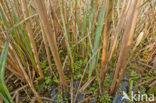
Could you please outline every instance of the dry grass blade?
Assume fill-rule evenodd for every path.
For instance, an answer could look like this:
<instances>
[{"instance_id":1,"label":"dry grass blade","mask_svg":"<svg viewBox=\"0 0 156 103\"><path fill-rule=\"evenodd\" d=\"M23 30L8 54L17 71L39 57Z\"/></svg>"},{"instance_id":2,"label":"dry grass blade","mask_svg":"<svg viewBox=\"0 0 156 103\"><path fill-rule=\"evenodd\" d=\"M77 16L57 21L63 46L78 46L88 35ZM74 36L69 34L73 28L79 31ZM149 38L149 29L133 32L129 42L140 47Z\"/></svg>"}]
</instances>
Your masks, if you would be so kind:
<instances>
[{"instance_id":1,"label":"dry grass blade","mask_svg":"<svg viewBox=\"0 0 156 103\"><path fill-rule=\"evenodd\" d=\"M150 88L154 88L156 85L156 80L149 85Z\"/></svg>"},{"instance_id":2,"label":"dry grass blade","mask_svg":"<svg viewBox=\"0 0 156 103\"><path fill-rule=\"evenodd\" d=\"M41 23L41 25L44 30L46 35L43 35L47 37L49 45L55 61L56 65L60 78L60 83L63 88L63 89L67 90L67 85L63 71L62 66L59 55L58 50L58 49L55 38L54 38L55 36L52 30L52 28L48 20L49 20L48 17L47 13L43 0L35 0L35 1L37 8L37 12L38 12Z\"/></svg>"},{"instance_id":3,"label":"dry grass blade","mask_svg":"<svg viewBox=\"0 0 156 103\"><path fill-rule=\"evenodd\" d=\"M127 12L126 8L127 10L129 7L128 5L129 3L128 4L124 3L123 5L125 6L122 8L120 17L118 23L116 27L116 29L113 35L113 39L112 39L109 53L110 53L109 57L108 58L109 63L110 62L112 58L113 54L115 50L115 48L117 44L118 39L122 29L123 29L124 23L126 22L124 22L126 18ZM127 8L126 7L127 5Z\"/></svg>"},{"instance_id":4,"label":"dry grass blade","mask_svg":"<svg viewBox=\"0 0 156 103\"><path fill-rule=\"evenodd\" d=\"M26 21L28 22L25 22L27 31L28 31L29 40L31 45L32 51L34 55L35 61L37 66L38 72L40 76L41 79L44 79L44 77L41 67L38 54L37 51L36 45L32 34L33 34L33 31L32 30L30 21ZM27 18L29 16L29 12L27 6L27 1L26 0L22 0L22 4L23 10L24 18Z\"/></svg>"},{"instance_id":5,"label":"dry grass blade","mask_svg":"<svg viewBox=\"0 0 156 103\"><path fill-rule=\"evenodd\" d=\"M13 73L18 77L22 79L24 79L20 70L18 66L19 65L16 65L11 56L11 55L8 54L8 59L7 57L8 66L7 64L6 68Z\"/></svg>"},{"instance_id":6,"label":"dry grass blade","mask_svg":"<svg viewBox=\"0 0 156 103\"><path fill-rule=\"evenodd\" d=\"M119 85L121 77L122 77L124 70L127 64L128 59L128 55L131 45L132 40L134 35L134 32L137 20L138 13L140 6L139 8L140 4L140 1L136 0L135 0L130 3L130 7L127 18L127 27L126 25L124 33L120 47L120 51L117 64L115 71L115 73L111 87L111 89L110 93L113 94L114 94Z\"/></svg>"},{"instance_id":7,"label":"dry grass blade","mask_svg":"<svg viewBox=\"0 0 156 103\"><path fill-rule=\"evenodd\" d=\"M71 97L70 95L71 101L71 103L73 103L74 102L73 97L74 96L73 93L73 79L71 79L70 86L71 86L70 93Z\"/></svg>"},{"instance_id":8,"label":"dry grass blade","mask_svg":"<svg viewBox=\"0 0 156 103\"><path fill-rule=\"evenodd\" d=\"M108 40L109 34L108 36L109 33L111 21L112 15L113 6L114 2L113 0L106 0L106 12L105 23L104 27L103 40L103 46L102 53L101 68L101 76L100 74L101 80L100 79L101 82L100 87L102 87L104 78L105 76L105 74L107 71L105 67L107 56L107 50ZM101 89L100 91L102 91Z\"/></svg>"},{"instance_id":9,"label":"dry grass blade","mask_svg":"<svg viewBox=\"0 0 156 103\"><path fill-rule=\"evenodd\" d=\"M135 86L134 88L137 88L144 84L148 83L156 79L156 77L154 77L146 81L140 83Z\"/></svg>"},{"instance_id":10,"label":"dry grass blade","mask_svg":"<svg viewBox=\"0 0 156 103\"><path fill-rule=\"evenodd\" d=\"M77 103L85 103L91 98L95 96L97 94L92 94L94 95L88 96L88 97L84 99Z\"/></svg>"},{"instance_id":11,"label":"dry grass blade","mask_svg":"<svg viewBox=\"0 0 156 103\"><path fill-rule=\"evenodd\" d=\"M41 103L43 103L41 100L39 95L34 87L32 80L30 79L26 72L24 67L21 62L19 57L16 51L14 50L13 45L10 41L9 35L7 34L5 34L7 38L7 40L8 40L10 44L9 43L9 47L15 58L21 70L26 81L29 85L31 89L36 97L37 99L38 97L38 101Z\"/></svg>"},{"instance_id":12,"label":"dry grass blade","mask_svg":"<svg viewBox=\"0 0 156 103\"><path fill-rule=\"evenodd\" d=\"M54 72L52 67L51 56L50 55L48 42L46 37L42 34L43 40L45 47L46 52L48 61L51 74L53 74L56 79L57 79L57 78ZM44 33L44 32L42 28L42 33Z\"/></svg>"},{"instance_id":13,"label":"dry grass blade","mask_svg":"<svg viewBox=\"0 0 156 103\"><path fill-rule=\"evenodd\" d=\"M79 92L83 92L90 84L94 79L94 77L90 77L92 78L88 80L79 90Z\"/></svg>"},{"instance_id":14,"label":"dry grass blade","mask_svg":"<svg viewBox=\"0 0 156 103\"><path fill-rule=\"evenodd\" d=\"M144 32L141 32L137 38L136 41L136 43L133 50L133 52L136 48L141 42L144 35Z\"/></svg>"}]
</instances>

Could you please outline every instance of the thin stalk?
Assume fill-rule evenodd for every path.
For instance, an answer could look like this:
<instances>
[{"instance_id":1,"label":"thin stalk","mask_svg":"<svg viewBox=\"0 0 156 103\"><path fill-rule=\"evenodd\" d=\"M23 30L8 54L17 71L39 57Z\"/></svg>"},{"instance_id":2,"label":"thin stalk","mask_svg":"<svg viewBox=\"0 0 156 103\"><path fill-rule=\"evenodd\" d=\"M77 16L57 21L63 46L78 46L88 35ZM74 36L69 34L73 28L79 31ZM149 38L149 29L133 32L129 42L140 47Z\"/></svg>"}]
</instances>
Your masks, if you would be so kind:
<instances>
[{"instance_id":1,"label":"thin stalk","mask_svg":"<svg viewBox=\"0 0 156 103\"><path fill-rule=\"evenodd\" d=\"M0 97L2 97L2 98L5 102L12 103L13 103L13 101L9 92L9 90L8 90L4 80L5 78L5 64L7 59L8 49L8 43L9 42L5 41L4 45L0 58Z\"/></svg>"},{"instance_id":2,"label":"thin stalk","mask_svg":"<svg viewBox=\"0 0 156 103\"><path fill-rule=\"evenodd\" d=\"M85 36L87 32L87 20L88 10L85 10L83 16L83 26L82 37L86 37ZM86 39L85 41L84 39L82 46L82 57L84 60L85 54L86 48L85 50ZM86 9L87 9L87 8L86 7Z\"/></svg>"},{"instance_id":3,"label":"thin stalk","mask_svg":"<svg viewBox=\"0 0 156 103\"><path fill-rule=\"evenodd\" d=\"M56 80L57 78L54 72L52 67L51 56L50 55L48 42L46 36L45 36L42 34L43 40L45 47L46 52L48 61L51 74L53 74L53 75L55 78ZM44 32L42 28L42 33L45 33Z\"/></svg>"},{"instance_id":4,"label":"thin stalk","mask_svg":"<svg viewBox=\"0 0 156 103\"><path fill-rule=\"evenodd\" d=\"M74 70L73 69L73 65L74 63L72 53L72 49L69 43L68 33L67 30L66 21L64 20L67 20L63 18L67 17L63 15L63 9L64 11L63 7L63 3L62 5L63 0L61 3L61 0L59 0L60 11L63 24L64 29L64 33L67 47L68 53L70 57L71 63L72 73Z\"/></svg>"},{"instance_id":5,"label":"thin stalk","mask_svg":"<svg viewBox=\"0 0 156 103\"><path fill-rule=\"evenodd\" d=\"M41 100L39 95L34 87L32 80L30 79L25 70L25 68L21 62L19 57L17 53L13 47L13 45L10 38L8 33L4 33L4 34L6 37L9 43L8 44L10 50L13 54L15 58L15 59L17 62L21 70L21 72L22 72L24 77L26 81L29 85L31 89L36 97L37 99L38 97L38 102L41 103L43 103Z\"/></svg>"},{"instance_id":6,"label":"thin stalk","mask_svg":"<svg viewBox=\"0 0 156 103\"><path fill-rule=\"evenodd\" d=\"M106 12L105 23L104 27L103 40L103 46L102 53L101 68L101 76L100 74L101 80L100 79L101 83L101 87L100 85L101 88L103 86L103 82L105 75L107 71L106 67L104 66L106 65L107 53L108 41L109 33L111 22L112 18L111 20L112 16L113 5L113 3L114 5L113 0L107 0L106 3Z\"/></svg>"},{"instance_id":7,"label":"thin stalk","mask_svg":"<svg viewBox=\"0 0 156 103\"><path fill-rule=\"evenodd\" d=\"M38 72L40 76L41 79L44 79L43 71L42 71L40 63L39 58L37 51L36 44L35 42L32 33L33 35L33 30L32 30L30 21L28 20L29 21L25 22L27 31L28 31L28 35L32 50L33 54L34 54L34 58L37 66ZM25 18L29 17L29 13L26 3L27 5L27 1L26 0L22 0L22 4L24 17Z\"/></svg>"},{"instance_id":8,"label":"thin stalk","mask_svg":"<svg viewBox=\"0 0 156 103\"><path fill-rule=\"evenodd\" d=\"M64 74L62 67L61 61L59 56L58 49L55 38L54 38L55 36L52 30L52 28L48 20L49 20L48 17L44 2L42 1L44 0L35 0L35 1L37 8L38 9L36 9L39 15L40 21L41 21L41 25L43 28L45 32L45 35L43 36L46 36L48 40L49 45L55 61L56 65L60 78L60 84L66 92L67 90L67 85Z\"/></svg>"},{"instance_id":9,"label":"thin stalk","mask_svg":"<svg viewBox=\"0 0 156 103\"><path fill-rule=\"evenodd\" d=\"M102 5L101 10L101 11L98 17L98 22L97 26L95 39L94 42L93 53L95 53L96 52L98 48L100 43L100 39L101 37L103 24L104 20L105 12L105 0L104 1ZM95 67L97 63L97 56L95 56L92 60L89 65L89 79L91 77L93 70Z\"/></svg>"},{"instance_id":10,"label":"thin stalk","mask_svg":"<svg viewBox=\"0 0 156 103\"><path fill-rule=\"evenodd\" d=\"M134 31L136 26L138 13L140 4L140 0L135 0L130 3L130 7L127 17L127 24L126 22L127 26L126 25L125 30L122 40L120 47L120 51L118 60L116 70L115 68L115 73L112 84L110 90L111 90L110 93L111 94L113 95L116 91L119 86L121 78L122 78L123 73L128 61L128 56L132 41L134 35Z\"/></svg>"}]
</instances>

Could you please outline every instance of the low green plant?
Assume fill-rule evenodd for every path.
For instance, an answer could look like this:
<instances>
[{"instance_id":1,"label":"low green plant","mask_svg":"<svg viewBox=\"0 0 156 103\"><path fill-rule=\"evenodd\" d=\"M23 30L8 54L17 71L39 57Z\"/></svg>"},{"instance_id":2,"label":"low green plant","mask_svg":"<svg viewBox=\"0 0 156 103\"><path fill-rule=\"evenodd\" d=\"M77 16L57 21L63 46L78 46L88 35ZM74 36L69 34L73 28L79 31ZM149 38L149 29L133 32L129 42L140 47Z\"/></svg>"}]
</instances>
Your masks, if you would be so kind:
<instances>
[{"instance_id":1,"label":"low green plant","mask_svg":"<svg viewBox=\"0 0 156 103\"><path fill-rule=\"evenodd\" d=\"M111 103L112 102L111 97L108 92L105 92L105 95L101 96L99 96L99 102L102 103Z\"/></svg>"},{"instance_id":2,"label":"low green plant","mask_svg":"<svg viewBox=\"0 0 156 103\"><path fill-rule=\"evenodd\" d=\"M108 88L109 87L111 83L111 79L109 74L107 73L105 77L104 83L104 87Z\"/></svg>"},{"instance_id":3,"label":"low green plant","mask_svg":"<svg viewBox=\"0 0 156 103\"><path fill-rule=\"evenodd\" d=\"M62 103L63 102L63 98L62 94L58 94L56 98L56 99L58 103Z\"/></svg>"}]
</instances>

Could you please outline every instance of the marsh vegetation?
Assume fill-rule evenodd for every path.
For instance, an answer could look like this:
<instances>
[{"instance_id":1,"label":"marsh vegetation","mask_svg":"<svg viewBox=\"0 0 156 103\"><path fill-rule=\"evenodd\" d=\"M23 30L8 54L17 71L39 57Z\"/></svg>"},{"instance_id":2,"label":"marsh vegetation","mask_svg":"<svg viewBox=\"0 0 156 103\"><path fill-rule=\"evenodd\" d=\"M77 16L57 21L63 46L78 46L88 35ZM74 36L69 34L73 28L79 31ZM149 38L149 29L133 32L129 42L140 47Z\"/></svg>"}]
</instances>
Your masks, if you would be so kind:
<instances>
[{"instance_id":1,"label":"marsh vegetation","mask_svg":"<svg viewBox=\"0 0 156 103\"><path fill-rule=\"evenodd\" d=\"M156 0L0 0L0 79L0 103L113 103L131 103L131 101L123 100L125 101L118 100L122 95L124 90L130 98L131 92L138 93L143 93L156 95ZM156 102L156 96L153 102L154 103Z\"/></svg>"}]
</instances>

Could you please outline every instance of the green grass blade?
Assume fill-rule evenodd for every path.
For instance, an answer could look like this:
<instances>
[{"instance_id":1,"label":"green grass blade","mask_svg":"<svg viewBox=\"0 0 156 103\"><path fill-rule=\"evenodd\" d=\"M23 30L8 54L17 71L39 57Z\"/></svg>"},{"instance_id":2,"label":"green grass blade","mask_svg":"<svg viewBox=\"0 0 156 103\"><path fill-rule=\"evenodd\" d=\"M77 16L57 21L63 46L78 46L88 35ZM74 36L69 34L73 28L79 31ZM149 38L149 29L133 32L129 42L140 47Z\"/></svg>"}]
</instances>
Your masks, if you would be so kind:
<instances>
[{"instance_id":1,"label":"green grass blade","mask_svg":"<svg viewBox=\"0 0 156 103\"><path fill-rule=\"evenodd\" d=\"M17 23L16 25L15 23L11 29L10 28L8 24L7 20L5 16L1 6L0 7L0 16L1 22L2 20L4 24L7 28L8 30L9 28L8 34L13 36L14 39L12 39L14 44L16 40L17 44L19 44L23 49L23 50L27 52L27 54L28 54L27 50L23 44L23 41L22 43L20 39L17 35L16 30L17 25L16 27ZM27 65L24 59L24 57L21 50L16 46L18 45L14 45L18 53L23 60L23 61L26 67L26 65ZM1 30L1 26L0 28L1 32L3 32L3 30ZM35 63L32 64L35 65Z\"/></svg>"},{"instance_id":2,"label":"green grass blade","mask_svg":"<svg viewBox=\"0 0 156 103\"><path fill-rule=\"evenodd\" d=\"M87 53L90 58L92 53L93 53L92 46L93 48L92 43L92 42L91 38L93 33L94 33L94 30L95 26L93 21L94 21L95 10L94 1L95 0L91 0L91 3L90 1L88 8L89 6L89 16L88 17L89 21L89 25L88 34L89 32L88 41L89 41L87 46L88 46L87 50L88 48Z\"/></svg>"},{"instance_id":3,"label":"green grass blade","mask_svg":"<svg viewBox=\"0 0 156 103\"><path fill-rule=\"evenodd\" d=\"M92 30L93 22L95 13L94 2L94 0L91 0L91 4L88 5L90 5L89 8L89 34Z\"/></svg>"},{"instance_id":4,"label":"green grass blade","mask_svg":"<svg viewBox=\"0 0 156 103\"><path fill-rule=\"evenodd\" d=\"M0 5L0 9L1 17L4 22L4 23L8 29L8 27L9 27L6 19L2 9Z\"/></svg>"},{"instance_id":5,"label":"green grass blade","mask_svg":"<svg viewBox=\"0 0 156 103\"><path fill-rule=\"evenodd\" d=\"M17 30L18 28L20 35L21 33L22 38L24 41L26 47L29 53L32 54L32 53L29 42L27 40L21 27L21 25L19 25L18 27L17 25ZM13 13L15 23L18 24L20 22L16 14L10 1L11 0L8 0L10 6ZM14 27L15 25L13 27L14 28L11 28L11 32L12 30L13 29L16 27Z\"/></svg>"},{"instance_id":6,"label":"green grass blade","mask_svg":"<svg viewBox=\"0 0 156 103\"><path fill-rule=\"evenodd\" d=\"M59 0L59 4L61 16L63 24L64 32L65 37L66 41L67 49L69 53L71 61L71 62L72 72L73 70L73 59L71 45L70 47L68 36L67 29L65 21L63 11L63 7L62 9L63 6L61 2L61 0Z\"/></svg>"},{"instance_id":7,"label":"green grass blade","mask_svg":"<svg viewBox=\"0 0 156 103\"><path fill-rule=\"evenodd\" d=\"M129 95L131 98L131 93L133 89L133 80L131 78L129 81Z\"/></svg>"},{"instance_id":8,"label":"green grass blade","mask_svg":"<svg viewBox=\"0 0 156 103\"><path fill-rule=\"evenodd\" d=\"M96 53L97 49L98 50L100 42L100 40L102 32L104 20L105 12L105 0L104 1L102 5L101 11L98 17L98 23L96 31L95 42L94 40L93 54ZM93 71L93 67L94 69L97 63L97 55L94 57L93 58L89 65L89 79L91 76Z\"/></svg>"},{"instance_id":9,"label":"green grass blade","mask_svg":"<svg viewBox=\"0 0 156 103\"><path fill-rule=\"evenodd\" d=\"M83 16L83 29L82 34L84 38L87 32L87 18L88 10L85 10ZM84 40L82 46L82 58L86 57L85 56L85 46L86 40Z\"/></svg>"},{"instance_id":10,"label":"green grass blade","mask_svg":"<svg viewBox=\"0 0 156 103\"><path fill-rule=\"evenodd\" d=\"M23 40L24 44L22 45L21 45L26 53L28 54L29 58L31 58L32 63L35 69L37 70L37 67L35 61L33 57L32 49L31 48L30 43L27 36L24 32L23 27L22 29L22 25L18 25L18 26L16 25L20 23L20 21L17 15L16 14L14 9L10 0L8 0L8 2L11 8L13 15L15 23L11 29L10 29L8 33L10 33L8 34L12 33L12 32L16 27L17 29L17 30L21 36L22 38L20 42L21 42L20 45L22 42Z\"/></svg>"},{"instance_id":11,"label":"green grass blade","mask_svg":"<svg viewBox=\"0 0 156 103\"><path fill-rule=\"evenodd\" d=\"M13 103L13 101L8 90L6 85L4 81L5 71L5 65L7 57L8 49L8 42L6 41L4 45L4 47L1 54L0 61L0 94L2 98L3 96L3 99L9 103Z\"/></svg>"},{"instance_id":12,"label":"green grass blade","mask_svg":"<svg viewBox=\"0 0 156 103\"><path fill-rule=\"evenodd\" d=\"M0 97L2 98L5 103L9 103L9 102L0 92Z\"/></svg>"}]
</instances>

